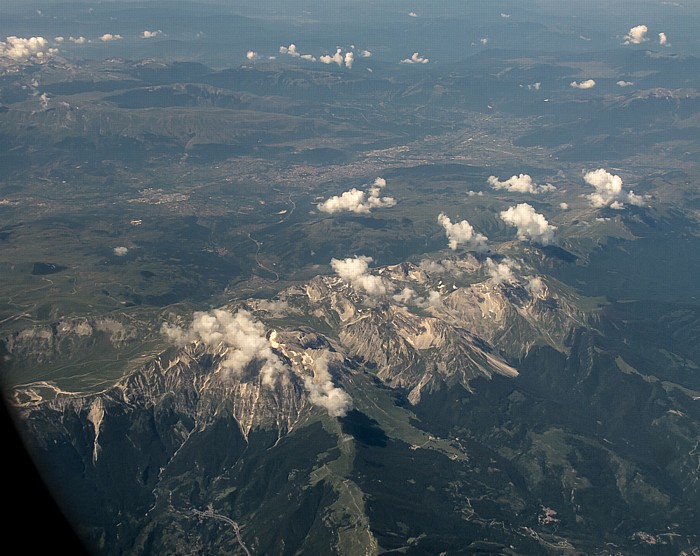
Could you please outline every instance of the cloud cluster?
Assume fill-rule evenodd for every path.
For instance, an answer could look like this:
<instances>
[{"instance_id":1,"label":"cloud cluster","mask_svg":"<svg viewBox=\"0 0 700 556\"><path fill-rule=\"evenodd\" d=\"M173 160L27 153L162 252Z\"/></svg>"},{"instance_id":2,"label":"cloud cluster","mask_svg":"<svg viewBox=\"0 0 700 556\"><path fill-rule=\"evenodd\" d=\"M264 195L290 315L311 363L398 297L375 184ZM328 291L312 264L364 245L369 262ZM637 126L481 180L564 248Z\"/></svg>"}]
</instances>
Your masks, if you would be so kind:
<instances>
[{"instance_id":1,"label":"cloud cluster","mask_svg":"<svg viewBox=\"0 0 700 556\"><path fill-rule=\"evenodd\" d=\"M73 43L78 45L82 45L86 43L87 39L83 36L76 37L70 36L69 41Z\"/></svg>"},{"instance_id":2,"label":"cloud cluster","mask_svg":"<svg viewBox=\"0 0 700 556\"><path fill-rule=\"evenodd\" d=\"M246 58L251 61L257 60L259 57L260 56L256 52L252 50L248 50L246 53Z\"/></svg>"},{"instance_id":3,"label":"cloud cluster","mask_svg":"<svg viewBox=\"0 0 700 556\"><path fill-rule=\"evenodd\" d=\"M438 223L444 228L450 249L455 250L459 244L467 245L478 250L485 250L488 237L480 233L476 233L472 226L466 219L456 223L452 223L451 219L443 213L438 214Z\"/></svg>"},{"instance_id":4,"label":"cloud cluster","mask_svg":"<svg viewBox=\"0 0 700 556\"><path fill-rule=\"evenodd\" d=\"M616 82L617 85L621 87L626 87L634 85L634 83L629 81L621 80L620 80Z\"/></svg>"},{"instance_id":5,"label":"cloud cluster","mask_svg":"<svg viewBox=\"0 0 700 556\"><path fill-rule=\"evenodd\" d=\"M351 212L361 214L371 213L371 209L389 207L396 205L396 200L392 197L380 197L381 189L386 186L386 181L382 178L377 178L367 192L353 188L351 190L343 192L340 196L333 196L318 205L319 210L332 214L342 212Z\"/></svg>"},{"instance_id":6,"label":"cloud cluster","mask_svg":"<svg viewBox=\"0 0 700 556\"><path fill-rule=\"evenodd\" d=\"M628 34L623 37L625 45L634 44L640 44L648 40L646 36L649 28L645 25L638 25L631 28L628 32Z\"/></svg>"},{"instance_id":7,"label":"cloud cluster","mask_svg":"<svg viewBox=\"0 0 700 556\"><path fill-rule=\"evenodd\" d=\"M627 192L623 191L622 186L623 182L620 176L611 174L602 168L596 170L587 172L584 176L584 181L595 189L595 192L587 196L590 201L592 206L597 208L608 207L617 210L623 208L625 202L638 206L644 206L644 200L632 191Z\"/></svg>"},{"instance_id":8,"label":"cloud cluster","mask_svg":"<svg viewBox=\"0 0 700 556\"><path fill-rule=\"evenodd\" d=\"M351 397L341 388L335 386L333 382L329 367L331 353L326 349L314 353L312 368L314 373L313 377L304 377L304 385L308 393L311 403L325 409L331 417L344 417L353 407L353 403Z\"/></svg>"},{"instance_id":9,"label":"cloud cluster","mask_svg":"<svg viewBox=\"0 0 700 556\"><path fill-rule=\"evenodd\" d=\"M500 218L505 222L517 228L517 236L519 240L537 242L543 245L548 245L553 241L555 226L550 225L544 216L536 212L532 206L526 203L521 203L504 211L500 212Z\"/></svg>"},{"instance_id":10,"label":"cloud cluster","mask_svg":"<svg viewBox=\"0 0 700 556\"><path fill-rule=\"evenodd\" d=\"M425 297L418 296L418 294L411 288L405 286L400 293L394 295L392 298L395 302L405 305L411 304L422 308L429 307L434 307L441 304L441 297L439 292L430 289Z\"/></svg>"},{"instance_id":11,"label":"cloud cluster","mask_svg":"<svg viewBox=\"0 0 700 556\"><path fill-rule=\"evenodd\" d=\"M427 64L430 60L421 56L418 52L414 52L410 58L407 58L400 61L401 64Z\"/></svg>"},{"instance_id":12,"label":"cloud cluster","mask_svg":"<svg viewBox=\"0 0 700 556\"><path fill-rule=\"evenodd\" d=\"M122 40L123 38L121 35L117 34L106 33L99 37L99 39L103 42L109 42L113 41Z\"/></svg>"},{"instance_id":13,"label":"cloud cluster","mask_svg":"<svg viewBox=\"0 0 700 556\"><path fill-rule=\"evenodd\" d=\"M659 44L662 46L670 46L670 44L668 41L667 35L663 32L659 32L661 33L658 33L659 40Z\"/></svg>"},{"instance_id":14,"label":"cloud cluster","mask_svg":"<svg viewBox=\"0 0 700 556\"><path fill-rule=\"evenodd\" d=\"M0 59L8 59L15 62L25 63L35 61L42 61L56 54L59 50L49 47L49 41L43 37L36 37L24 38L13 36L8 36L4 42L0 41Z\"/></svg>"},{"instance_id":15,"label":"cloud cluster","mask_svg":"<svg viewBox=\"0 0 700 556\"><path fill-rule=\"evenodd\" d=\"M113 251L114 255L119 256L125 256L128 252L128 248L124 246L118 246L113 249Z\"/></svg>"},{"instance_id":16,"label":"cloud cluster","mask_svg":"<svg viewBox=\"0 0 700 556\"><path fill-rule=\"evenodd\" d=\"M161 30L149 31L151 30L144 30L142 34L143 39L144 38L154 38L163 34Z\"/></svg>"},{"instance_id":17,"label":"cloud cluster","mask_svg":"<svg viewBox=\"0 0 700 556\"><path fill-rule=\"evenodd\" d=\"M338 259L332 258L331 265L335 272L346 282L353 286L356 290L364 292L371 296L377 296L386 295L387 291L387 287L384 281L381 277L369 274L369 263L373 261L371 257L359 255L353 258Z\"/></svg>"},{"instance_id":18,"label":"cloud cluster","mask_svg":"<svg viewBox=\"0 0 700 556\"><path fill-rule=\"evenodd\" d=\"M286 365L273 351L262 323L254 319L250 313L243 310L233 313L220 309L215 309L210 312L195 312L193 320L189 328L185 329L175 325L164 323L161 330L163 334L176 344L182 346L195 341L200 341L209 348L216 348L223 346L226 350L226 355L221 365L239 377L254 362L260 363L260 374L263 384L270 386L275 384L278 377L286 371Z\"/></svg>"},{"instance_id":19,"label":"cloud cluster","mask_svg":"<svg viewBox=\"0 0 700 556\"><path fill-rule=\"evenodd\" d=\"M293 43L288 46L279 46L279 52L284 54L313 62L320 62L326 64L336 64L340 67L344 66L351 70L355 60L355 55L353 51L349 50L344 53L342 48L337 47L334 55L325 54L317 58L310 54L301 54L298 50L296 45ZM371 57L371 52L364 50L359 53L362 58Z\"/></svg>"},{"instance_id":20,"label":"cloud cluster","mask_svg":"<svg viewBox=\"0 0 700 556\"><path fill-rule=\"evenodd\" d=\"M316 58L310 54L302 54L297 51L297 46L293 43L288 46L280 46L279 51L280 53L310 61L315 62Z\"/></svg>"},{"instance_id":21,"label":"cloud cluster","mask_svg":"<svg viewBox=\"0 0 700 556\"><path fill-rule=\"evenodd\" d=\"M595 80L591 79L587 79L580 82L572 81L570 84L571 87L577 89L583 89L581 90L589 89L593 88L596 84Z\"/></svg>"},{"instance_id":22,"label":"cloud cluster","mask_svg":"<svg viewBox=\"0 0 700 556\"><path fill-rule=\"evenodd\" d=\"M530 176L526 174L520 174L511 177L504 181L499 181L497 177L491 175L486 182L494 189L504 189L511 192L537 194L557 189L549 184L541 185L535 184Z\"/></svg>"}]
</instances>

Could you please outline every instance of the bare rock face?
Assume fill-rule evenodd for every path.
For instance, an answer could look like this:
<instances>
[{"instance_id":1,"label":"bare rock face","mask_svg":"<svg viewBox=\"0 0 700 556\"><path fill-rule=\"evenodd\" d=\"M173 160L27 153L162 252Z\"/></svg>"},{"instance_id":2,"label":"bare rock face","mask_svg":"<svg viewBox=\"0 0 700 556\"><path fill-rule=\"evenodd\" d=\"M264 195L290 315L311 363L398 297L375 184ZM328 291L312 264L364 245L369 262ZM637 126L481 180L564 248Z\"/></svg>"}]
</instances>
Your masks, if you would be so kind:
<instances>
[{"instance_id":1,"label":"bare rock face","mask_svg":"<svg viewBox=\"0 0 700 556\"><path fill-rule=\"evenodd\" d=\"M139 340L141 336L141 329L132 323L109 317L76 317L63 319L51 325L35 326L17 332L3 339L4 347L10 358L40 363L52 363L64 357L70 358L72 352L94 348L104 344L116 349L122 348Z\"/></svg>"}]
</instances>

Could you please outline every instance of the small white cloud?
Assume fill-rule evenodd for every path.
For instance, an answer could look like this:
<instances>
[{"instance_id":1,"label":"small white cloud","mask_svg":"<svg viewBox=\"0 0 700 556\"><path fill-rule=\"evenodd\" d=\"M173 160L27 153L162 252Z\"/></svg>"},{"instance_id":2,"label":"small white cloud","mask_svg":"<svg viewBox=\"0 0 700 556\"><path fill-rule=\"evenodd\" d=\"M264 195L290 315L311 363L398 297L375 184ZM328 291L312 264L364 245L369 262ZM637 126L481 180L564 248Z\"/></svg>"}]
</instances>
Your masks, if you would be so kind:
<instances>
[{"instance_id":1,"label":"small white cloud","mask_svg":"<svg viewBox=\"0 0 700 556\"><path fill-rule=\"evenodd\" d=\"M425 64L429 62L429 59L421 56L418 52L414 52L410 58L407 58L400 61L401 64Z\"/></svg>"},{"instance_id":2,"label":"small white cloud","mask_svg":"<svg viewBox=\"0 0 700 556\"><path fill-rule=\"evenodd\" d=\"M622 188L623 181L620 176L611 174L601 167L599 169L587 172L584 176L584 181L595 189L595 192L587 196L592 206L596 208L609 207L616 210L622 209L625 202L638 206L644 206L645 204L642 198L631 191L626 193Z\"/></svg>"},{"instance_id":3,"label":"small white cloud","mask_svg":"<svg viewBox=\"0 0 700 556\"><path fill-rule=\"evenodd\" d=\"M501 12L501 15L500 13L501 18L509 18L511 17L510 14Z\"/></svg>"},{"instance_id":4,"label":"small white cloud","mask_svg":"<svg viewBox=\"0 0 700 556\"><path fill-rule=\"evenodd\" d=\"M128 252L129 251L127 247L123 246L118 246L113 249L114 256L115 255L121 257L121 256L125 256Z\"/></svg>"},{"instance_id":5,"label":"small white cloud","mask_svg":"<svg viewBox=\"0 0 700 556\"><path fill-rule=\"evenodd\" d=\"M658 33L659 40L659 44L662 46L670 46L670 44L668 41L667 35L663 32L659 32L661 33Z\"/></svg>"},{"instance_id":6,"label":"small white cloud","mask_svg":"<svg viewBox=\"0 0 700 556\"><path fill-rule=\"evenodd\" d=\"M577 89L589 89L593 88L596 84L595 80L591 79L587 79L580 82L573 81L570 84L571 87Z\"/></svg>"},{"instance_id":7,"label":"small white cloud","mask_svg":"<svg viewBox=\"0 0 700 556\"><path fill-rule=\"evenodd\" d=\"M337 47L336 52L333 56L329 55L320 56L319 61L325 64L330 64L335 63L339 66L341 66L343 62L342 49L338 48Z\"/></svg>"},{"instance_id":8,"label":"small white cloud","mask_svg":"<svg viewBox=\"0 0 700 556\"><path fill-rule=\"evenodd\" d=\"M616 82L617 85L621 87L628 87L634 85L634 83L629 81L621 80L620 80Z\"/></svg>"},{"instance_id":9,"label":"small white cloud","mask_svg":"<svg viewBox=\"0 0 700 556\"><path fill-rule=\"evenodd\" d=\"M60 43L64 42L65 38L62 36L56 36L55 38L54 36L54 41L58 43Z\"/></svg>"},{"instance_id":10,"label":"small white cloud","mask_svg":"<svg viewBox=\"0 0 700 556\"><path fill-rule=\"evenodd\" d=\"M516 278L513 272L512 268L517 266L514 261L508 258L503 259L500 263L494 262L491 258L487 258L486 261L487 271L492 281L496 283L501 283L505 282L512 283L516 281Z\"/></svg>"},{"instance_id":11,"label":"small white cloud","mask_svg":"<svg viewBox=\"0 0 700 556\"><path fill-rule=\"evenodd\" d=\"M382 188L386 186L386 181L380 177L375 179L372 185L367 192L354 188L348 191L343 192L340 196L333 196L318 205L320 211L332 214L342 212L350 212L362 214L366 214L377 208L393 207L397 201L392 197L380 197L380 192Z\"/></svg>"},{"instance_id":12,"label":"small white cloud","mask_svg":"<svg viewBox=\"0 0 700 556\"><path fill-rule=\"evenodd\" d=\"M548 245L553 241L555 226L550 225L544 216L536 212L532 206L526 203L521 203L504 211L500 212L500 218L505 222L517 228L517 236L519 240L537 242L543 245Z\"/></svg>"},{"instance_id":13,"label":"small white cloud","mask_svg":"<svg viewBox=\"0 0 700 556\"><path fill-rule=\"evenodd\" d=\"M344 57L345 65L348 69L352 69L352 68L354 61L354 53L352 52L347 52Z\"/></svg>"},{"instance_id":14,"label":"small white cloud","mask_svg":"<svg viewBox=\"0 0 700 556\"><path fill-rule=\"evenodd\" d=\"M154 38L163 34L161 30L157 30L153 31L149 30L144 30L142 34L143 39L144 38Z\"/></svg>"},{"instance_id":15,"label":"small white cloud","mask_svg":"<svg viewBox=\"0 0 700 556\"><path fill-rule=\"evenodd\" d=\"M331 266L334 270L343 280L351 285L358 291L363 291L371 296L379 296L387 294L387 287L384 281L381 277L369 274L369 263L374 260L370 257L361 255L352 258L338 259L333 258L331 261Z\"/></svg>"},{"instance_id":16,"label":"small white cloud","mask_svg":"<svg viewBox=\"0 0 700 556\"><path fill-rule=\"evenodd\" d=\"M478 250L484 250L486 247L487 237L480 233L476 233L473 227L466 219L456 223L452 223L451 219L443 213L440 213L437 220L440 225L444 228L448 241L449 249L456 250L457 246L461 244L466 245Z\"/></svg>"},{"instance_id":17,"label":"small white cloud","mask_svg":"<svg viewBox=\"0 0 700 556\"><path fill-rule=\"evenodd\" d=\"M103 42L109 42L113 41L122 40L123 38L121 35L117 34L106 33L99 37L99 39Z\"/></svg>"},{"instance_id":18,"label":"small white cloud","mask_svg":"<svg viewBox=\"0 0 700 556\"><path fill-rule=\"evenodd\" d=\"M408 287L404 287L400 293L393 295L392 299L398 303L407 304L412 300L416 298L417 296L416 292L412 289Z\"/></svg>"},{"instance_id":19,"label":"small white cloud","mask_svg":"<svg viewBox=\"0 0 700 556\"><path fill-rule=\"evenodd\" d=\"M83 36L76 37L70 36L69 41L73 43L78 45L82 45L86 43L87 39Z\"/></svg>"},{"instance_id":20,"label":"small white cloud","mask_svg":"<svg viewBox=\"0 0 700 556\"><path fill-rule=\"evenodd\" d=\"M410 12L409 11L408 16L413 17L418 17L416 12Z\"/></svg>"},{"instance_id":21,"label":"small white cloud","mask_svg":"<svg viewBox=\"0 0 700 556\"><path fill-rule=\"evenodd\" d=\"M478 196L482 196L484 195L483 191L478 191L478 192L473 190L469 190L468 189L467 194L469 197Z\"/></svg>"},{"instance_id":22,"label":"small white cloud","mask_svg":"<svg viewBox=\"0 0 700 556\"><path fill-rule=\"evenodd\" d=\"M531 277L525 287L532 296L536 297L544 295L546 292L546 287L544 281L540 277L536 276L535 277Z\"/></svg>"},{"instance_id":23,"label":"small white cloud","mask_svg":"<svg viewBox=\"0 0 700 556\"><path fill-rule=\"evenodd\" d=\"M629 30L628 34L623 37L625 45L634 44L640 44L648 40L646 36L649 28L645 25L640 25L633 27Z\"/></svg>"},{"instance_id":24,"label":"small white cloud","mask_svg":"<svg viewBox=\"0 0 700 556\"><path fill-rule=\"evenodd\" d=\"M279 52L285 54L295 57L299 57L300 55L297 51L297 46L293 43L292 43L288 46L280 46L279 48Z\"/></svg>"},{"instance_id":25,"label":"small white cloud","mask_svg":"<svg viewBox=\"0 0 700 556\"><path fill-rule=\"evenodd\" d=\"M568 203L564 202L561 202L560 205L559 205L562 210L568 210L569 208L569 207Z\"/></svg>"},{"instance_id":26,"label":"small white cloud","mask_svg":"<svg viewBox=\"0 0 700 556\"><path fill-rule=\"evenodd\" d=\"M257 60L259 58L258 54L254 51L252 50L248 50L246 53L246 58L251 61Z\"/></svg>"},{"instance_id":27,"label":"small white cloud","mask_svg":"<svg viewBox=\"0 0 700 556\"><path fill-rule=\"evenodd\" d=\"M528 90L540 90L541 86L541 83L539 82L535 82L535 83L527 85Z\"/></svg>"},{"instance_id":28,"label":"small white cloud","mask_svg":"<svg viewBox=\"0 0 700 556\"><path fill-rule=\"evenodd\" d=\"M480 39L480 43L483 45L487 45L489 40L488 37L485 37Z\"/></svg>"},{"instance_id":29,"label":"small white cloud","mask_svg":"<svg viewBox=\"0 0 700 556\"><path fill-rule=\"evenodd\" d=\"M304 385L309 395L309 399L312 404L324 408L331 417L344 417L353 407L353 403L351 398L345 390L334 385L331 374L329 370L329 364L331 361L331 352L326 349L314 351L312 365L313 373L313 377L304 377Z\"/></svg>"},{"instance_id":30,"label":"small white cloud","mask_svg":"<svg viewBox=\"0 0 700 556\"><path fill-rule=\"evenodd\" d=\"M360 56L363 58L368 58L372 56L372 52L368 50L363 50L360 52Z\"/></svg>"},{"instance_id":31,"label":"small white cloud","mask_svg":"<svg viewBox=\"0 0 700 556\"><path fill-rule=\"evenodd\" d=\"M534 183L530 175L524 174L519 174L511 177L504 181L499 181L497 177L491 175L486 182L493 188L498 190L503 189L510 192L538 194L555 190L556 188L550 184L539 185Z\"/></svg>"}]
</instances>

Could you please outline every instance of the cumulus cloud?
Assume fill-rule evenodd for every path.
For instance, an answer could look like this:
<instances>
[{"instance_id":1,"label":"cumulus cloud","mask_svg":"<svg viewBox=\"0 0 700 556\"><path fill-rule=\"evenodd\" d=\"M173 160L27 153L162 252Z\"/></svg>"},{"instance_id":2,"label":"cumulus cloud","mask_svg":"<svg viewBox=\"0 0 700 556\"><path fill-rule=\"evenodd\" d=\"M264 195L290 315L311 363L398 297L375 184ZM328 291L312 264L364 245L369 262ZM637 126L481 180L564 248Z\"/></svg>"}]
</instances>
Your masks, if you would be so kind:
<instances>
[{"instance_id":1,"label":"cumulus cloud","mask_svg":"<svg viewBox=\"0 0 700 556\"><path fill-rule=\"evenodd\" d=\"M596 84L595 80L591 79L587 79L580 82L572 81L570 84L571 87L577 89L589 89L593 88Z\"/></svg>"},{"instance_id":2,"label":"cumulus cloud","mask_svg":"<svg viewBox=\"0 0 700 556\"><path fill-rule=\"evenodd\" d=\"M73 43L78 45L82 45L86 43L87 39L83 36L76 37L70 36L69 41Z\"/></svg>"},{"instance_id":3,"label":"cumulus cloud","mask_svg":"<svg viewBox=\"0 0 700 556\"><path fill-rule=\"evenodd\" d=\"M153 31L149 30L144 30L142 34L143 39L144 38L154 38L158 36L163 34L161 30L157 30Z\"/></svg>"},{"instance_id":4,"label":"cumulus cloud","mask_svg":"<svg viewBox=\"0 0 700 556\"><path fill-rule=\"evenodd\" d=\"M408 16L413 17L418 17L416 12L410 12L409 11Z\"/></svg>"},{"instance_id":5,"label":"cumulus cloud","mask_svg":"<svg viewBox=\"0 0 700 556\"><path fill-rule=\"evenodd\" d=\"M195 341L200 341L208 348L225 348L225 357L221 363L224 368L239 376L254 362L260 365L260 374L263 384L270 386L274 385L280 375L286 372L286 365L273 351L263 324L252 317L250 313L243 310L233 313L220 309L216 309L210 312L195 312L190 326L186 329L164 322L160 331L175 344L182 346Z\"/></svg>"},{"instance_id":6,"label":"cumulus cloud","mask_svg":"<svg viewBox=\"0 0 700 556\"><path fill-rule=\"evenodd\" d=\"M128 252L128 248L124 246L118 246L113 249L113 251L114 255L119 256L125 256Z\"/></svg>"},{"instance_id":7,"label":"cumulus cloud","mask_svg":"<svg viewBox=\"0 0 700 556\"><path fill-rule=\"evenodd\" d=\"M511 17L510 14L501 12L500 16L503 18L509 18Z\"/></svg>"},{"instance_id":8,"label":"cumulus cloud","mask_svg":"<svg viewBox=\"0 0 700 556\"><path fill-rule=\"evenodd\" d=\"M584 176L584 181L595 189L595 192L587 196L590 201L592 206L597 208L608 207L617 210L623 208L625 202L638 206L644 206L644 200L632 191L626 192L622 189L623 180L620 176L611 174L601 167L599 169L587 172Z\"/></svg>"},{"instance_id":9,"label":"cumulus cloud","mask_svg":"<svg viewBox=\"0 0 700 556\"><path fill-rule=\"evenodd\" d=\"M288 46L281 46L279 47L279 51L280 53L289 55L293 57L299 57L300 55L297 51L297 46L293 43L292 43Z\"/></svg>"},{"instance_id":10,"label":"cumulus cloud","mask_svg":"<svg viewBox=\"0 0 700 556\"><path fill-rule=\"evenodd\" d=\"M450 249L455 250L459 244L467 245L478 250L484 250L486 247L487 237L480 233L476 233L473 227L466 219L456 223L452 223L451 219L443 213L438 214L438 223L444 228Z\"/></svg>"},{"instance_id":11,"label":"cumulus cloud","mask_svg":"<svg viewBox=\"0 0 700 556\"><path fill-rule=\"evenodd\" d=\"M368 58L372 56L372 52L368 50L363 50L360 52L360 56L363 58Z\"/></svg>"},{"instance_id":12,"label":"cumulus cloud","mask_svg":"<svg viewBox=\"0 0 700 556\"><path fill-rule=\"evenodd\" d=\"M500 216L503 221L517 228L517 236L519 240L537 242L546 245L550 244L553 240L555 227L549 224L545 217L541 214L537 213L533 207L526 203L521 203L504 211L500 212Z\"/></svg>"},{"instance_id":13,"label":"cumulus cloud","mask_svg":"<svg viewBox=\"0 0 700 556\"><path fill-rule=\"evenodd\" d=\"M668 41L667 35L663 32L659 32L661 33L658 33L659 40L659 44L663 46L670 46L670 44Z\"/></svg>"},{"instance_id":14,"label":"cumulus cloud","mask_svg":"<svg viewBox=\"0 0 700 556\"><path fill-rule=\"evenodd\" d=\"M330 64L335 63L339 66L342 66L344 59L342 53L342 49L337 47L336 52L333 56L328 55L320 56L319 61L325 64Z\"/></svg>"},{"instance_id":15,"label":"cumulus cloud","mask_svg":"<svg viewBox=\"0 0 700 556\"><path fill-rule=\"evenodd\" d=\"M645 25L638 25L631 28L628 32L628 34L623 37L625 45L634 44L640 44L648 40L646 36L649 28Z\"/></svg>"},{"instance_id":16,"label":"cumulus cloud","mask_svg":"<svg viewBox=\"0 0 700 556\"><path fill-rule=\"evenodd\" d=\"M8 36L4 42L0 41L0 59L4 58L15 62L24 63L40 61L44 60L56 54L58 50L54 48L50 48L48 40L43 37L36 37L24 38L13 36Z\"/></svg>"},{"instance_id":17,"label":"cumulus cloud","mask_svg":"<svg viewBox=\"0 0 700 556\"><path fill-rule=\"evenodd\" d=\"M491 258L486 258L486 265L487 271L491 280L496 283L508 282L511 283L516 281L516 278L513 272L513 268L518 266L513 260L506 258L498 263L494 262Z\"/></svg>"},{"instance_id":18,"label":"cumulus cloud","mask_svg":"<svg viewBox=\"0 0 700 556\"><path fill-rule=\"evenodd\" d=\"M353 405L352 399L345 390L334 385L331 374L329 370L329 364L331 361L331 353L326 349L314 352L312 365L313 373L313 377L305 377L304 381L304 385L308 393L311 403L325 409L331 417L343 417L352 409Z\"/></svg>"},{"instance_id":19,"label":"cumulus cloud","mask_svg":"<svg viewBox=\"0 0 700 556\"><path fill-rule=\"evenodd\" d=\"M488 43L489 39L487 38L489 37L484 37L480 39L480 43L483 45L489 44Z\"/></svg>"},{"instance_id":20,"label":"cumulus cloud","mask_svg":"<svg viewBox=\"0 0 700 556\"><path fill-rule=\"evenodd\" d=\"M352 52L347 52L344 57L345 65L348 69L352 69L352 68L354 61L354 53Z\"/></svg>"},{"instance_id":21,"label":"cumulus cloud","mask_svg":"<svg viewBox=\"0 0 700 556\"><path fill-rule=\"evenodd\" d=\"M526 174L519 174L511 177L504 181L499 181L497 177L491 175L486 182L494 189L504 189L510 192L525 193L538 194L543 192L552 191L556 189L555 187L549 184L541 185L535 184L530 176Z\"/></svg>"},{"instance_id":22,"label":"cumulus cloud","mask_svg":"<svg viewBox=\"0 0 700 556\"><path fill-rule=\"evenodd\" d=\"M382 178L377 178L367 192L354 188L348 191L343 192L340 196L333 196L322 203L318 205L319 210L332 214L340 212L350 212L362 214L368 214L372 209L379 208L390 207L396 205L396 200L392 197L380 197L381 189L386 186L386 181Z\"/></svg>"},{"instance_id":23,"label":"cumulus cloud","mask_svg":"<svg viewBox=\"0 0 700 556\"><path fill-rule=\"evenodd\" d=\"M400 61L401 64L425 64L429 62L429 59L421 56L418 52L414 52L410 58L407 58Z\"/></svg>"},{"instance_id":24,"label":"cumulus cloud","mask_svg":"<svg viewBox=\"0 0 700 556\"><path fill-rule=\"evenodd\" d=\"M569 204L565 202L561 202L559 205L562 210L568 210L569 208Z\"/></svg>"},{"instance_id":25,"label":"cumulus cloud","mask_svg":"<svg viewBox=\"0 0 700 556\"><path fill-rule=\"evenodd\" d=\"M123 39L122 35L116 34L106 33L99 37L100 41L107 42L114 41Z\"/></svg>"},{"instance_id":26,"label":"cumulus cloud","mask_svg":"<svg viewBox=\"0 0 700 556\"><path fill-rule=\"evenodd\" d=\"M425 297L420 296L411 288L405 286L400 293L394 295L392 298L395 302L405 305L411 304L420 307L433 307L439 305L441 302L441 297L439 292L430 289Z\"/></svg>"},{"instance_id":27,"label":"cumulus cloud","mask_svg":"<svg viewBox=\"0 0 700 556\"><path fill-rule=\"evenodd\" d=\"M371 257L359 255L353 258L338 259L332 258L331 265L335 272L346 282L352 285L356 290L363 291L371 296L379 296L387 294L387 287L384 281L381 277L369 274L369 263L373 261Z\"/></svg>"},{"instance_id":28,"label":"cumulus cloud","mask_svg":"<svg viewBox=\"0 0 700 556\"><path fill-rule=\"evenodd\" d=\"M66 39L62 36L56 36L55 38L54 36L54 41L58 43L60 43L64 41Z\"/></svg>"},{"instance_id":29,"label":"cumulus cloud","mask_svg":"<svg viewBox=\"0 0 700 556\"><path fill-rule=\"evenodd\" d=\"M527 85L528 90L540 90L541 86L541 82L535 82L535 83Z\"/></svg>"},{"instance_id":30,"label":"cumulus cloud","mask_svg":"<svg viewBox=\"0 0 700 556\"><path fill-rule=\"evenodd\" d=\"M248 50L246 54L246 58L251 61L257 60L259 58L258 53L252 50Z\"/></svg>"},{"instance_id":31,"label":"cumulus cloud","mask_svg":"<svg viewBox=\"0 0 700 556\"><path fill-rule=\"evenodd\" d=\"M620 80L616 82L617 85L621 87L626 87L634 85L634 83L629 81L621 80Z\"/></svg>"}]
</instances>

